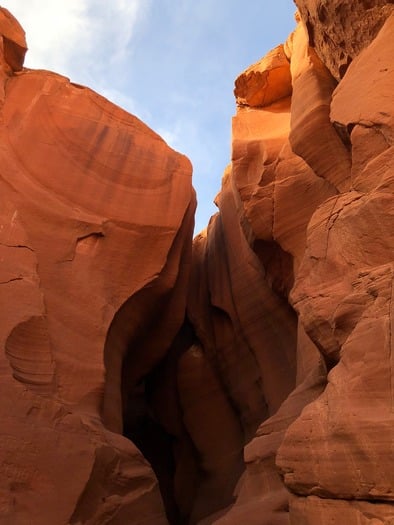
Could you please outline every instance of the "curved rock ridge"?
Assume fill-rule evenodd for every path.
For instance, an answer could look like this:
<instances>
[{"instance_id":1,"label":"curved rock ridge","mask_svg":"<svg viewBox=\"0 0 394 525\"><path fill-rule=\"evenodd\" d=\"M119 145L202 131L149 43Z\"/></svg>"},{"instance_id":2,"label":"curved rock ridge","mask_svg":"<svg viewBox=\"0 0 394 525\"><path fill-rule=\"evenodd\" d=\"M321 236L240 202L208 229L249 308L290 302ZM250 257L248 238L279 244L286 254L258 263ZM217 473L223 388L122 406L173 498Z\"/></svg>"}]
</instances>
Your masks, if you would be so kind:
<instances>
[{"instance_id":1,"label":"curved rock ridge","mask_svg":"<svg viewBox=\"0 0 394 525\"><path fill-rule=\"evenodd\" d=\"M287 40L241 74L235 82L236 112L232 122L232 154L215 201L219 211L192 241L195 201L189 161L138 120L95 93L53 73L23 69L24 32L9 12L0 7L0 283L1 319L0 388L0 522L9 525L142 525L390 525L394 524L393 269L394 252L393 159L394 115L394 18L392 1L297 0L296 29Z\"/></svg>"},{"instance_id":2,"label":"curved rock ridge","mask_svg":"<svg viewBox=\"0 0 394 525\"><path fill-rule=\"evenodd\" d=\"M183 321L187 291L186 280L190 264L195 198L191 183L191 166L187 158L170 149L165 142L142 122L89 89L74 85L66 78L50 72L29 70L22 67L26 47L23 30L9 12L0 8L0 106L0 247L1 257L0 300L2 316L0 327L1 423L0 434L0 523L16 524L145 523L155 525L167 523L156 477L146 459L122 433L124 404L122 368L127 360L133 359L133 377L128 380L128 390L162 359ZM142 314L145 327L162 323L167 328L143 339ZM146 357L146 345L157 349Z\"/></svg>"}]
</instances>

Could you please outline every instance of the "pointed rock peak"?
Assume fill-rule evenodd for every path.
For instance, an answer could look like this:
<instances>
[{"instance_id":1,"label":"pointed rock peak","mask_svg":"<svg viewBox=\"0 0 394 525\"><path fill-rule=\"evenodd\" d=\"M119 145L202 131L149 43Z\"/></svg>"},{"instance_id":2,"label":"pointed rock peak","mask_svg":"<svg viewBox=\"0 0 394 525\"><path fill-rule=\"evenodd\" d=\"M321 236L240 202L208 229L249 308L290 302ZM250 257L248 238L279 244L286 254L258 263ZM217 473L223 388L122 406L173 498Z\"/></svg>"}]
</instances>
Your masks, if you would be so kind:
<instances>
[{"instance_id":1,"label":"pointed rock peak","mask_svg":"<svg viewBox=\"0 0 394 525\"><path fill-rule=\"evenodd\" d=\"M1 53L4 58L6 63L10 66L13 71L18 71L22 69L27 48L24 30L16 19L7 9L0 7L0 35L2 39Z\"/></svg>"}]
</instances>

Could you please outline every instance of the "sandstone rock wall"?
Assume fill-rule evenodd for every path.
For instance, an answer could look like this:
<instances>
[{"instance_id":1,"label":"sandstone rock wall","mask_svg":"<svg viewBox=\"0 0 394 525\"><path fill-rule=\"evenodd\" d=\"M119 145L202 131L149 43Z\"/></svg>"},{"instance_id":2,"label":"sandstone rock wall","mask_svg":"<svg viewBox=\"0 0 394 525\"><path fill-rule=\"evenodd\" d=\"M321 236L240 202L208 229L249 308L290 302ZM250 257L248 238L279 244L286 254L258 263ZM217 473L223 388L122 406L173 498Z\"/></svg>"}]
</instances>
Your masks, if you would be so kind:
<instances>
[{"instance_id":1,"label":"sandstone rock wall","mask_svg":"<svg viewBox=\"0 0 394 525\"><path fill-rule=\"evenodd\" d=\"M237 110L232 123L232 155L216 200L218 212L192 243L194 201L190 164L142 123L98 95L54 73L23 69L26 44L22 28L5 9L0 9L0 270L1 338L0 523L7 525L136 524L207 525L392 525L394 521L394 427L392 305L394 240L393 161L394 14L391 1L298 0L297 27L287 40L241 74L235 83Z\"/></svg>"},{"instance_id":2,"label":"sandstone rock wall","mask_svg":"<svg viewBox=\"0 0 394 525\"><path fill-rule=\"evenodd\" d=\"M242 388L242 399L258 399L260 394L268 408L252 438L246 431L244 453L245 471L234 490L235 500L225 509L204 519L200 523L222 525L245 523L264 525L350 523L393 523L394 437L392 338L392 300L394 244L393 189L393 48L394 20L389 2L299 2L298 26L287 42L247 69L235 82L237 113L233 120L232 160L223 177L221 192L217 198L218 214L212 218L207 231L195 239L191 295L199 282L208 290L190 298L188 312L207 358L212 362L230 399L237 399L230 385L231 370L225 363L231 360L240 371L237 387L254 385L254 398ZM210 335L224 332L211 307L218 307L227 313L229 336L225 344ZM247 372L249 355L242 356L238 334L242 334L259 365L252 368L259 379ZM284 399L271 409L268 376ZM243 302L243 287L256 323L240 315ZM232 401L241 424L250 407ZM249 338L258 333L254 346ZM342 47L335 42L344 39Z\"/></svg>"},{"instance_id":3,"label":"sandstone rock wall","mask_svg":"<svg viewBox=\"0 0 394 525\"><path fill-rule=\"evenodd\" d=\"M5 8L0 10L1 53L0 126L0 296L1 312L0 335L1 414L0 441L0 523L8 524L142 523L166 523L156 479L147 461L132 443L121 435L125 398L121 369L133 362L133 375L127 382L127 392L132 392L150 368L160 361L183 322L187 290L186 282L190 264L195 199L191 184L191 165L186 158L170 149L160 137L135 118L98 95L52 72L23 70L24 32Z\"/></svg>"}]
</instances>

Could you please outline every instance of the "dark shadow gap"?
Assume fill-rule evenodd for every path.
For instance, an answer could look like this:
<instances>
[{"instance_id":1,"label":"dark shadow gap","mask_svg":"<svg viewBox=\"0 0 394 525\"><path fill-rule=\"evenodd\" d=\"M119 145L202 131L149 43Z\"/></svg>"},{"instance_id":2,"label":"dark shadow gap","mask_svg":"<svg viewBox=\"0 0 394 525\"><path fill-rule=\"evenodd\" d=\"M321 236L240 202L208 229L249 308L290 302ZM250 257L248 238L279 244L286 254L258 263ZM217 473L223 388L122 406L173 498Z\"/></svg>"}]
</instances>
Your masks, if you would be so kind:
<instances>
[{"instance_id":1,"label":"dark shadow gap","mask_svg":"<svg viewBox=\"0 0 394 525\"><path fill-rule=\"evenodd\" d=\"M136 354L131 346L127 349L122 368L123 435L135 444L150 464L157 478L167 518L170 525L186 525L189 521L189 512L182 511L185 506L182 501L177 501L174 482L177 469L176 454L176 448L183 437L169 431L171 416L177 409L177 393L176 374L178 357L193 344L195 336L192 327L186 320L167 353L165 358L156 366L135 386L130 385L128 380L136 364L134 360ZM166 400L169 395L168 406L168 413L161 413L157 405L157 399ZM179 425L182 426L181 418L179 414Z\"/></svg>"},{"instance_id":2,"label":"dark shadow gap","mask_svg":"<svg viewBox=\"0 0 394 525\"><path fill-rule=\"evenodd\" d=\"M141 386L141 390L139 398L135 398L130 400L124 416L124 436L133 442L139 449L143 455L150 464L158 480L160 492L162 497L168 521L172 525L181 525L180 517L178 507L174 495L173 482L176 466L173 450L173 445L174 437L167 433L160 423L156 420L147 403L145 388ZM138 414L135 412L138 404Z\"/></svg>"}]
</instances>

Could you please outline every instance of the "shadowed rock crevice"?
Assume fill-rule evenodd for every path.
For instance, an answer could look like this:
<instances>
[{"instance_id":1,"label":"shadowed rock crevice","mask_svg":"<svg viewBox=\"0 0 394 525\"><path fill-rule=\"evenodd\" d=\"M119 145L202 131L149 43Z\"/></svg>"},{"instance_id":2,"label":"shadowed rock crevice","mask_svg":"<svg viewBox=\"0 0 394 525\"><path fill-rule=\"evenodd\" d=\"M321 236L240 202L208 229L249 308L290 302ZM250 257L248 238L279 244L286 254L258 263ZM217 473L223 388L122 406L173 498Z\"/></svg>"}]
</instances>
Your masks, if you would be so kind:
<instances>
[{"instance_id":1,"label":"shadowed rock crevice","mask_svg":"<svg viewBox=\"0 0 394 525\"><path fill-rule=\"evenodd\" d=\"M136 376L136 370L143 368L140 361L143 354L136 350L136 340L130 342L124 352L121 369L122 417L123 434L136 445L150 464L157 477L168 520L171 525L197 524L200 520L233 503L236 484L245 468L243 457L243 448L254 435L258 425L268 417L270 408L261 391L264 409L252 427L245 410L257 410L240 403L242 389L243 380L242 375L238 375L239 387L235 377L228 383L228 371L213 355L209 355L196 337L193 326L187 319L168 349L165 358L149 371L136 383L130 380ZM232 324L230 318L214 307L212 321L217 329L224 326L220 319ZM217 350L222 353L225 349L219 338ZM234 366L241 366L241 361L235 356ZM261 378L257 380L256 387L262 390ZM145 334L151 328L145 327L140 333ZM222 337L223 329L216 334Z\"/></svg>"},{"instance_id":2,"label":"shadowed rock crevice","mask_svg":"<svg viewBox=\"0 0 394 525\"><path fill-rule=\"evenodd\" d=\"M132 441L140 450L151 466L157 477L168 520L171 525L183 525L189 522L192 501L195 491L195 485L198 481L197 454L183 424L177 384L178 359L193 343L195 339L191 325L186 321L169 348L164 359L151 370L134 386L130 383L133 368L138 367L132 347L128 348L122 367L123 435Z\"/></svg>"},{"instance_id":3,"label":"shadowed rock crevice","mask_svg":"<svg viewBox=\"0 0 394 525\"><path fill-rule=\"evenodd\" d=\"M124 403L123 426L123 435L129 439L137 446L151 466L158 480L160 490L169 523L175 525L181 525L179 510L174 495L174 478L176 467L173 446L175 437L168 433L158 420L153 411L150 401L149 375L145 380L141 381L128 396Z\"/></svg>"},{"instance_id":4,"label":"shadowed rock crevice","mask_svg":"<svg viewBox=\"0 0 394 525\"><path fill-rule=\"evenodd\" d=\"M282 249L279 244L273 241L266 241L258 239L253 242L253 250L260 260L265 272L267 282L276 293L285 300L288 301L289 294L294 284L294 263L292 255Z\"/></svg>"}]
</instances>

